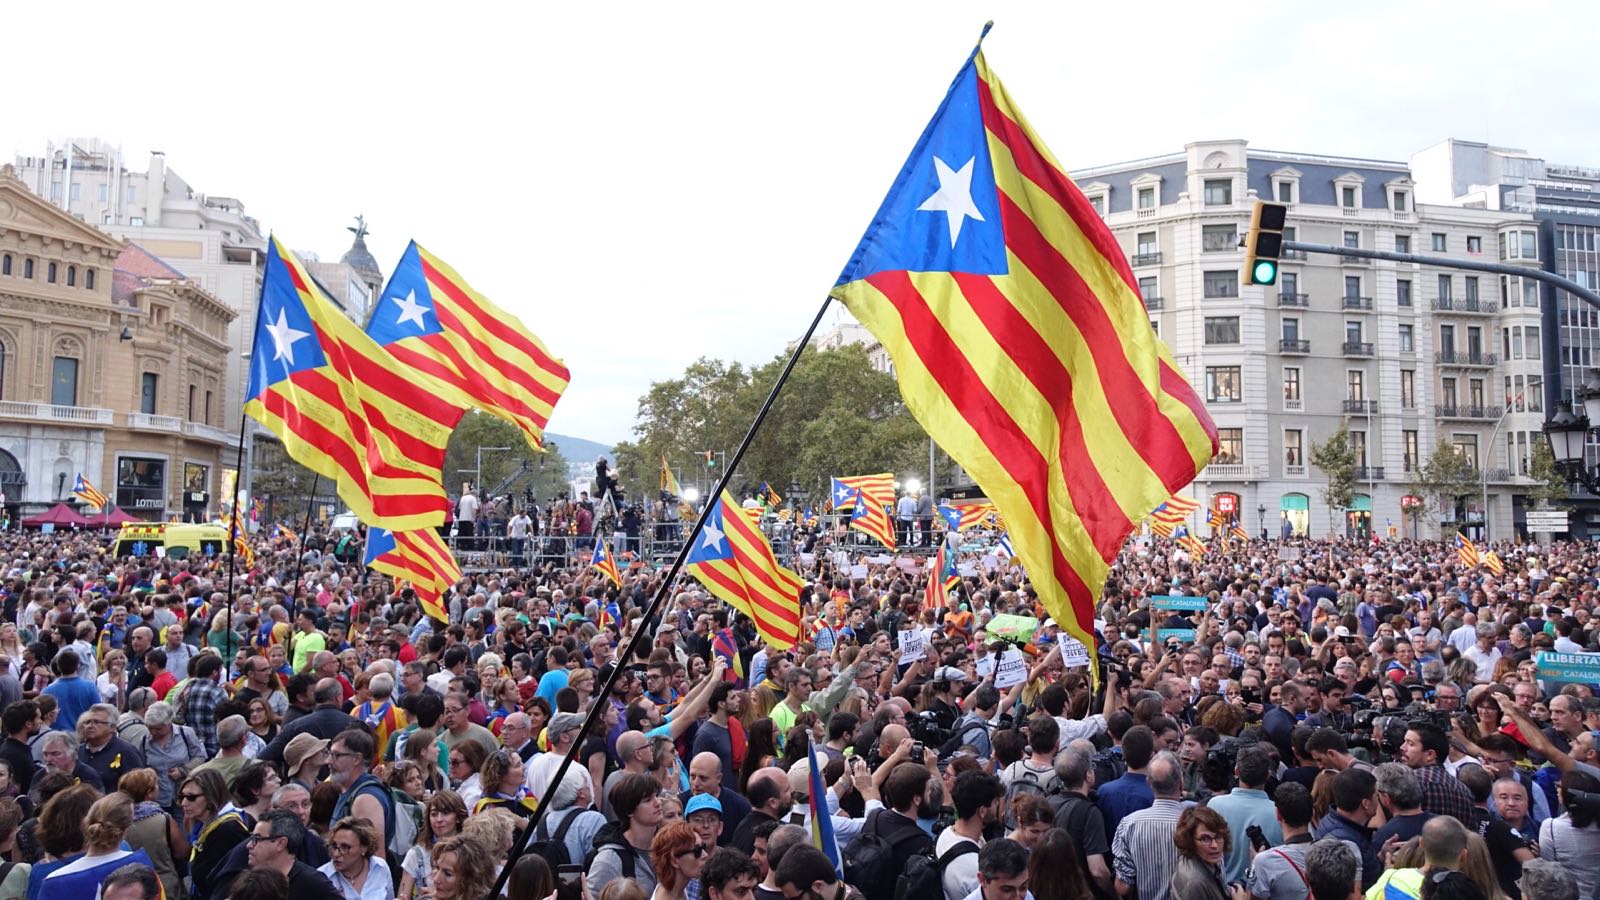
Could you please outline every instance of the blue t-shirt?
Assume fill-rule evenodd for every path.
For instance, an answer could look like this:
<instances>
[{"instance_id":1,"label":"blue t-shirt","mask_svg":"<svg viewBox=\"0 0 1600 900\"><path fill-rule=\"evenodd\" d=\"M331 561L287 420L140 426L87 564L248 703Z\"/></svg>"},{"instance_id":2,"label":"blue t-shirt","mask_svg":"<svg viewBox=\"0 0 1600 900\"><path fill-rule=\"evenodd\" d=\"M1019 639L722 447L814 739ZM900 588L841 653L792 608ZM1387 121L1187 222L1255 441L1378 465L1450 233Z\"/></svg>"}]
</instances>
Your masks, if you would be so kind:
<instances>
[{"instance_id":1,"label":"blue t-shirt","mask_svg":"<svg viewBox=\"0 0 1600 900\"><path fill-rule=\"evenodd\" d=\"M55 722L55 730L75 731L79 716L94 705L102 702L98 687L91 681L80 676L75 676L58 680L47 686L43 692L55 698L58 703L59 712Z\"/></svg>"},{"instance_id":2,"label":"blue t-shirt","mask_svg":"<svg viewBox=\"0 0 1600 900\"><path fill-rule=\"evenodd\" d=\"M556 704L556 694L563 688L568 687L569 677L567 670L563 668L549 670L541 678L536 691L536 696L546 699L553 709Z\"/></svg>"}]
</instances>

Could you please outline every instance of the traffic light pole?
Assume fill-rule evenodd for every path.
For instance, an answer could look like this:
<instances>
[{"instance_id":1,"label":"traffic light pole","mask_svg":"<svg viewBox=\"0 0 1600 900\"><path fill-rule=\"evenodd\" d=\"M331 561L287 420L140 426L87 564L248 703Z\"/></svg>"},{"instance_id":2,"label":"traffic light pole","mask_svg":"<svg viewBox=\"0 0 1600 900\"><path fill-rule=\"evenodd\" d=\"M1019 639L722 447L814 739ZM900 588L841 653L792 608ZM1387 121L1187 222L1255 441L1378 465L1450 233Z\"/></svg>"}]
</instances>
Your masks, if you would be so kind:
<instances>
[{"instance_id":1,"label":"traffic light pole","mask_svg":"<svg viewBox=\"0 0 1600 900\"><path fill-rule=\"evenodd\" d=\"M1600 310L1600 294L1569 279L1544 270L1483 261L1358 248L1294 241L1284 241L1283 250L1289 251L1413 263L1430 266L1517 276L1529 278L1553 285L1580 298Z\"/></svg>"}]
</instances>

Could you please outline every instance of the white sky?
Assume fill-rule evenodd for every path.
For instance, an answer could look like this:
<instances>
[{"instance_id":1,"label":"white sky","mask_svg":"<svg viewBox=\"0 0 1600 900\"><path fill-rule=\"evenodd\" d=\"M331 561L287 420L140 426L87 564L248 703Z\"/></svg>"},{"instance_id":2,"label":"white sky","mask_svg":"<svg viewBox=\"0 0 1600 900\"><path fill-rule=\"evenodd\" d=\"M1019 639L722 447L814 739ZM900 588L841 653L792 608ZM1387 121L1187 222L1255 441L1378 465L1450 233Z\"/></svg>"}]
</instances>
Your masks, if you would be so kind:
<instances>
[{"instance_id":1,"label":"white sky","mask_svg":"<svg viewBox=\"0 0 1600 900\"><path fill-rule=\"evenodd\" d=\"M0 152L41 153L47 140L94 135L121 144L132 168L143 169L153 148L198 191L234 197L289 244L334 260L350 243L344 228L358 211L369 217L371 250L387 268L413 236L516 314L571 366L574 381L551 423L552 430L608 442L629 437L639 394L701 355L765 362L802 333L988 17L997 23L985 44L989 62L1056 155L1069 169L1177 151L1189 140L1241 137L1267 149L1398 159L1449 136L1525 148L1552 161L1600 165L1594 79L1587 49L1560 41L1595 34L1600 6L1578 3L1304 3L853 3L795 4L212 3L13 5L4 12L6 70L13 75L0 122Z\"/></svg>"}]
</instances>

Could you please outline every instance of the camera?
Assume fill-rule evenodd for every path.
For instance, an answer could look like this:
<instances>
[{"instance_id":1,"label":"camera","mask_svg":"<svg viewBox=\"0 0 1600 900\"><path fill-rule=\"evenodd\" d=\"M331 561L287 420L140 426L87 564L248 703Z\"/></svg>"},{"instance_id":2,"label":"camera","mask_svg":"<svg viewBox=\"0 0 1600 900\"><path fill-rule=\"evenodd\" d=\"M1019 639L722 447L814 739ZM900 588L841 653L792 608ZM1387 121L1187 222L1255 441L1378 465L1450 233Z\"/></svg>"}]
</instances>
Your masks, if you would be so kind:
<instances>
[{"instance_id":1,"label":"camera","mask_svg":"<svg viewBox=\"0 0 1600 900\"><path fill-rule=\"evenodd\" d=\"M947 736L946 731L941 727L932 711L923 711L908 719L907 724L911 737L922 744L937 746L942 745Z\"/></svg>"},{"instance_id":2,"label":"camera","mask_svg":"<svg viewBox=\"0 0 1600 900\"><path fill-rule=\"evenodd\" d=\"M924 755L925 747L924 742L919 740L914 742L910 755L910 760L915 763L919 764L924 764Z\"/></svg>"}]
</instances>

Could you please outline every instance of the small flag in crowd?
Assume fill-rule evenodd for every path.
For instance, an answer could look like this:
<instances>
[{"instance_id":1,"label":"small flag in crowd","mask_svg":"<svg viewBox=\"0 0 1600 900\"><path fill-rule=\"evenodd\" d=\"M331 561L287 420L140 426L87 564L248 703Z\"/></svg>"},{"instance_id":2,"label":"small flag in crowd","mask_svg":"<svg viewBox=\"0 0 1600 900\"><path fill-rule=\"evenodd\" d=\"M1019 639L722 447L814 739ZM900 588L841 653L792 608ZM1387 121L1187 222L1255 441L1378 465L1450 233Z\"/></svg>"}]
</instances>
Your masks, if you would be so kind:
<instances>
[{"instance_id":1,"label":"small flag in crowd","mask_svg":"<svg viewBox=\"0 0 1600 900\"><path fill-rule=\"evenodd\" d=\"M274 527L276 536L287 539L292 542L298 540L298 536L296 532L288 526L278 522Z\"/></svg>"},{"instance_id":2,"label":"small flag in crowd","mask_svg":"<svg viewBox=\"0 0 1600 900\"><path fill-rule=\"evenodd\" d=\"M745 676L741 655L731 629L726 627L716 632L712 639L712 650L725 661L727 668L724 674L725 680L737 684L742 684Z\"/></svg>"},{"instance_id":3,"label":"small flag in crowd","mask_svg":"<svg viewBox=\"0 0 1600 900\"><path fill-rule=\"evenodd\" d=\"M441 599L444 592L462 578L460 567L436 530L431 528L408 531L394 531L378 528L368 530L365 557L365 565L379 572L407 582L412 586L425 613L438 621L449 622Z\"/></svg>"},{"instance_id":4,"label":"small flag in crowd","mask_svg":"<svg viewBox=\"0 0 1600 900\"><path fill-rule=\"evenodd\" d=\"M681 487L670 467L664 454L661 458L661 464L659 480L659 489L672 497L681 497L682 493Z\"/></svg>"},{"instance_id":5,"label":"small flag in crowd","mask_svg":"<svg viewBox=\"0 0 1600 900\"><path fill-rule=\"evenodd\" d=\"M98 509L104 509L108 502L108 497L94 487L80 472L75 479L73 494L87 504Z\"/></svg>"},{"instance_id":6,"label":"small flag in crowd","mask_svg":"<svg viewBox=\"0 0 1600 900\"><path fill-rule=\"evenodd\" d=\"M609 627L620 628L620 611L616 602L603 602L598 605L597 624L599 628L603 630Z\"/></svg>"},{"instance_id":7,"label":"small flag in crowd","mask_svg":"<svg viewBox=\"0 0 1600 900\"><path fill-rule=\"evenodd\" d=\"M1151 531L1165 538L1172 538L1176 530L1182 526L1158 517L1152 516L1148 521Z\"/></svg>"},{"instance_id":8,"label":"small flag in crowd","mask_svg":"<svg viewBox=\"0 0 1600 900\"><path fill-rule=\"evenodd\" d=\"M615 558L603 538L597 536L594 550L590 562L591 566L598 569L611 580L616 587L621 588L620 575Z\"/></svg>"},{"instance_id":9,"label":"small flag in crowd","mask_svg":"<svg viewBox=\"0 0 1600 900\"><path fill-rule=\"evenodd\" d=\"M1184 497L1174 494L1159 507L1156 511L1167 510L1181 516L1186 516L1192 513L1200 507L1199 502L1190 498Z\"/></svg>"},{"instance_id":10,"label":"small flag in crowd","mask_svg":"<svg viewBox=\"0 0 1600 900\"><path fill-rule=\"evenodd\" d=\"M896 535L893 524L885 506L861 497L853 504L849 526L853 530L857 530L877 540L890 550L896 549Z\"/></svg>"},{"instance_id":11,"label":"small flag in crowd","mask_svg":"<svg viewBox=\"0 0 1600 900\"><path fill-rule=\"evenodd\" d=\"M752 619L768 647L784 651L799 641L802 619L799 597L802 580L796 573L778 564L769 543L725 490L714 502L700 532L691 539L692 546L685 569L712 593Z\"/></svg>"},{"instance_id":12,"label":"small flag in crowd","mask_svg":"<svg viewBox=\"0 0 1600 900\"><path fill-rule=\"evenodd\" d=\"M962 519L962 514L961 510L947 504L940 504L938 508L938 514L944 522L947 530L954 532L960 530Z\"/></svg>"},{"instance_id":13,"label":"small flag in crowd","mask_svg":"<svg viewBox=\"0 0 1600 900\"><path fill-rule=\"evenodd\" d=\"M814 741L808 741L809 777L811 836L811 844L827 856L842 880L843 874L842 861L831 820L831 815L827 801L828 788L823 777L823 771L818 762Z\"/></svg>"},{"instance_id":14,"label":"small flag in crowd","mask_svg":"<svg viewBox=\"0 0 1600 900\"><path fill-rule=\"evenodd\" d=\"M1013 549L1009 532L1003 533L998 544L998 551L1001 556L1006 559L1010 559L1015 557L1015 553Z\"/></svg>"},{"instance_id":15,"label":"small flag in crowd","mask_svg":"<svg viewBox=\"0 0 1600 900\"><path fill-rule=\"evenodd\" d=\"M782 500L781 496L765 481L763 481L760 489L760 493L764 502L768 505L773 506L777 506L781 504Z\"/></svg>"},{"instance_id":16,"label":"small flag in crowd","mask_svg":"<svg viewBox=\"0 0 1600 900\"><path fill-rule=\"evenodd\" d=\"M1503 575L1504 571L1504 565L1502 561L1494 551L1490 550L1482 553L1482 563L1491 573L1497 577Z\"/></svg>"},{"instance_id":17,"label":"small flag in crowd","mask_svg":"<svg viewBox=\"0 0 1600 900\"><path fill-rule=\"evenodd\" d=\"M1477 567L1481 561L1480 553L1475 543L1458 532L1455 539L1455 546L1460 564L1469 567Z\"/></svg>"},{"instance_id":18,"label":"small flag in crowd","mask_svg":"<svg viewBox=\"0 0 1600 900\"><path fill-rule=\"evenodd\" d=\"M959 584L960 580L954 557L949 551L948 540L941 543L930 567L928 582L925 591L923 610L937 610L943 608L948 598L948 592Z\"/></svg>"},{"instance_id":19,"label":"small flag in crowd","mask_svg":"<svg viewBox=\"0 0 1600 900\"><path fill-rule=\"evenodd\" d=\"M1242 541L1249 541L1250 536L1246 530L1241 527L1238 523L1234 523L1229 530L1229 535Z\"/></svg>"},{"instance_id":20,"label":"small flag in crowd","mask_svg":"<svg viewBox=\"0 0 1600 900\"><path fill-rule=\"evenodd\" d=\"M1208 525L1213 529L1219 529L1228 524L1230 517L1219 508L1213 508L1208 515Z\"/></svg>"},{"instance_id":21,"label":"small flag in crowd","mask_svg":"<svg viewBox=\"0 0 1600 900\"><path fill-rule=\"evenodd\" d=\"M1204 555L1206 548L1204 544L1197 538L1187 533L1177 539L1177 543L1190 553L1194 557L1198 558Z\"/></svg>"}]
</instances>

